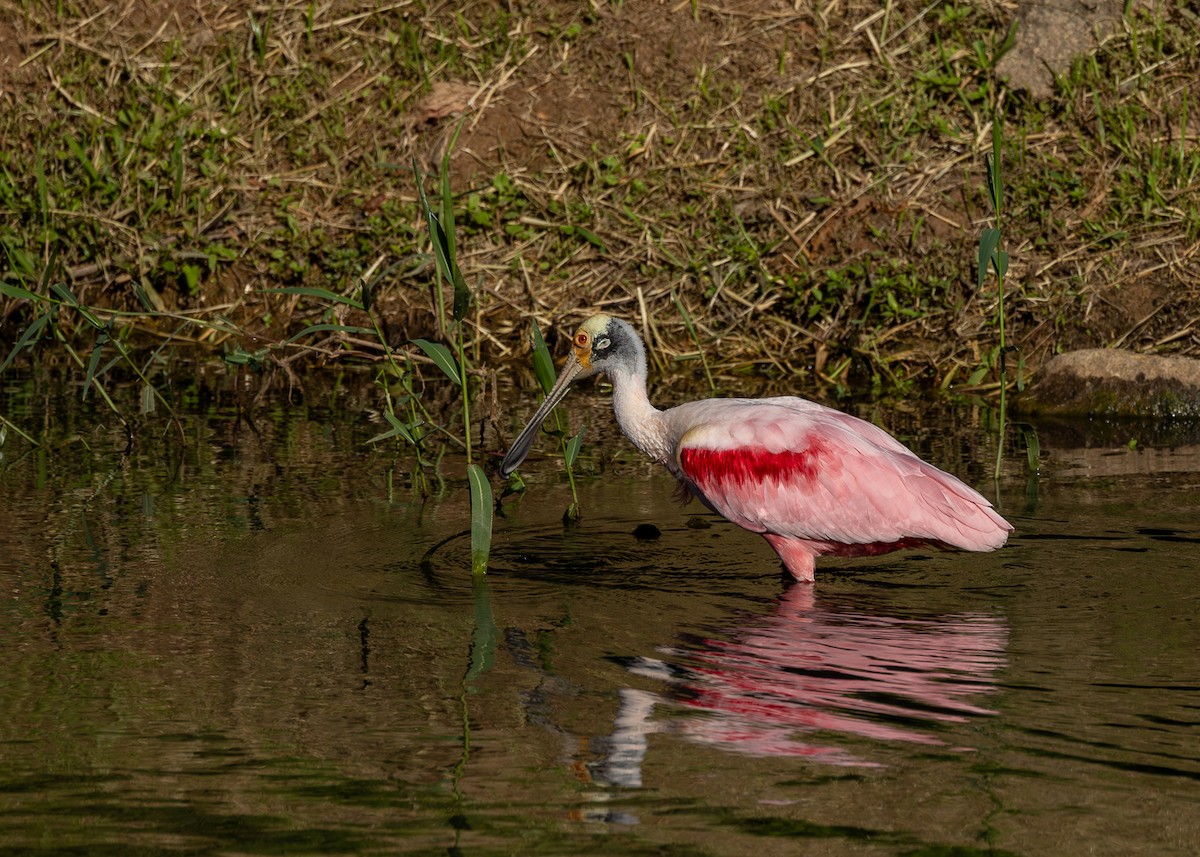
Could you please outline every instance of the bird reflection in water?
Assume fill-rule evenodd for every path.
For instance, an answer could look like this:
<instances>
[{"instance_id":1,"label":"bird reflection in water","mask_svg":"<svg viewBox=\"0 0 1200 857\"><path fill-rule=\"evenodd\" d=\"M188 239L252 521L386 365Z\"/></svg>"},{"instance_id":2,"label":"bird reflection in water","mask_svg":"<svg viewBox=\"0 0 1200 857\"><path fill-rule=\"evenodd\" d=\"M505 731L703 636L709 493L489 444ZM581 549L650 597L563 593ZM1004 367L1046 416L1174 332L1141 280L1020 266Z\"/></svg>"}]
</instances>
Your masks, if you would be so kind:
<instances>
[{"instance_id":1,"label":"bird reflection in water","mask_svg":"<svg viewBox=\"0 0 1200 857\"><path fill-rule=\"evenodd\" d=\"M946 746L937 734L940 724L961 723L975 716L995 714L980 703L994 686L996 672L1006 665L1007 624L999 616L971 613L923 618L900 618L821 606L811 586L795 585L783 592L776 610L719 639L706 639L695 645L662 650L664 659L638 658L622 662L634 674L662 680L667 686L663 693L624 687L612 734L598 741L603 758L590 766L596 783L638 788L650 733L669 733L729 751L754 756L796 756L831 765L876 765L826 741L835 733L878 741L900 741ZM654 718L656 707L672 713Z\"/></svg>"}]
</instances>

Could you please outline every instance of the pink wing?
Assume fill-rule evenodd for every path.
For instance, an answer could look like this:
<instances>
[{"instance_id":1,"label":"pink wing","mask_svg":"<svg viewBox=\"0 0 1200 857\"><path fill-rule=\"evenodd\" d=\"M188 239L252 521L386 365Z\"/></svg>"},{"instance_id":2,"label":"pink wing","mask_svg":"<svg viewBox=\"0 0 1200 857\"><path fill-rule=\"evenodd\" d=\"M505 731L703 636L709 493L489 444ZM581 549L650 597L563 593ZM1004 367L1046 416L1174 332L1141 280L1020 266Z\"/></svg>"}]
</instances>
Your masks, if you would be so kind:
<instances>
[{"instance_id":1,"label":"pink wing","mask_svg":"<svg viewBox=\"0 0 1200 857\"><path fill-rule=\"evenodd\" d=\"M924 462L880 428L851 416L797 398L750 400L711 400L672 410L671 417L689 424L676 447L676 471L712 509L750 531L776 534L790 538L847 545L891 544L913 539L931 541L970 550L994 549L1004 543L1011 528L993 509L985 498L952 476Z\"/></svg>"}]
</instances>

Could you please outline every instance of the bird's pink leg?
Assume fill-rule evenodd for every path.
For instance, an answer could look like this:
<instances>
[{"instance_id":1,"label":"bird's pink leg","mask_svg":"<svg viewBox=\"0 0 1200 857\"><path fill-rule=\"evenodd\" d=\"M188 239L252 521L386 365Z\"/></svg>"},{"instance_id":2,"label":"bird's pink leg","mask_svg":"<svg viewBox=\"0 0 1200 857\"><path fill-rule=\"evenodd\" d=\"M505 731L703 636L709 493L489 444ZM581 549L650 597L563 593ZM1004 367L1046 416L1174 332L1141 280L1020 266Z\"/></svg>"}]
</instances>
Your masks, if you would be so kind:
<instances>
[{"instance_id":1,"label":"bird's pink leg","mask_svg":"<svg viewBox=\"0 0 1200 857\"><path fill-rule=\"evenodd\" d=\"M788 570L797 581L806 582L815 582L815 558L817 554L813 548L804 542L769 533L763 533L764 537L778 555Z\"/></svg>"}]
</instances>

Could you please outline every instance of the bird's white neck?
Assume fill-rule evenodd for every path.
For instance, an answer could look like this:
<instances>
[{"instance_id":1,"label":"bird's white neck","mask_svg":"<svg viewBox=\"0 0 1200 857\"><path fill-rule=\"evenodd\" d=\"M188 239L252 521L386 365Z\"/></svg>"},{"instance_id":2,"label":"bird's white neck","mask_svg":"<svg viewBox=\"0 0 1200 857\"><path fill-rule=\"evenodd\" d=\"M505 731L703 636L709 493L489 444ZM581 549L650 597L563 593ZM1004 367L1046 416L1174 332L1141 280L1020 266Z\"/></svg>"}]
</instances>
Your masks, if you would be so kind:
<instances>
[{"instance_id":1,"label":"bird's white neck","mask_svg":"<svg viewBox=\"0 0 1200 857\"><path fill-rule=\"evenodd\" d=\"M666 463L672 454L662 413L650 403L647 393L647 374L644 353L631 369L622 368L608 373L613 386L613 406L616 419L622 431L638 449L660 463Z\"/></svg>"}]
</instances>

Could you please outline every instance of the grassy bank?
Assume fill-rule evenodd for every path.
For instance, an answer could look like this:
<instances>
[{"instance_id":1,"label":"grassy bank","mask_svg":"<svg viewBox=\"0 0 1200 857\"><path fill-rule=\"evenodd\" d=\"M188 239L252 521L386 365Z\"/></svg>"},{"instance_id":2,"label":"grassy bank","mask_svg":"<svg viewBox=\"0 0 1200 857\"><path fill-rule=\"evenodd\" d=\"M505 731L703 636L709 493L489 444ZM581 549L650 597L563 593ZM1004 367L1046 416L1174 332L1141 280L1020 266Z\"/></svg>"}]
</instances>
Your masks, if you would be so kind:
<instances>
[{"instance_id":1,"label":"grassy bank","mask_svg":"<svg viewBox=\"0 0 1200 857\"><path fill-rule=\"evenodd\" d=\"M132 366L164 343L194 345L193 356L253 366L297 380L300 366L380 363L388 346L422 356L408 341L445 336L428 237L410 163L435 173L456 128L451 175L461 268L475 299L463 329L474 366L492 366L527 353L530 317L550 332L599 307L637 321L667 371L700 369L697 340L719 378L740 371L803 372L846 390L995 389L996 295L975 281L978 236L989 220L984 162L996 110L1004 121L1008 337L1028 369L1062 347L1104 345L1196 353L1200 161L1191 83L1200 77L1200 27L1185 6L1135 4L1093 53L1080 58L1041 100L1006 90L995 74L1013 11L995 4L762 4L529 3L154 3L0 2L0 358L74 361L82 376L100 335L128 349ZM358 301L364 279L372 285L374 323Z\"/></svg>"}]
</instances>

